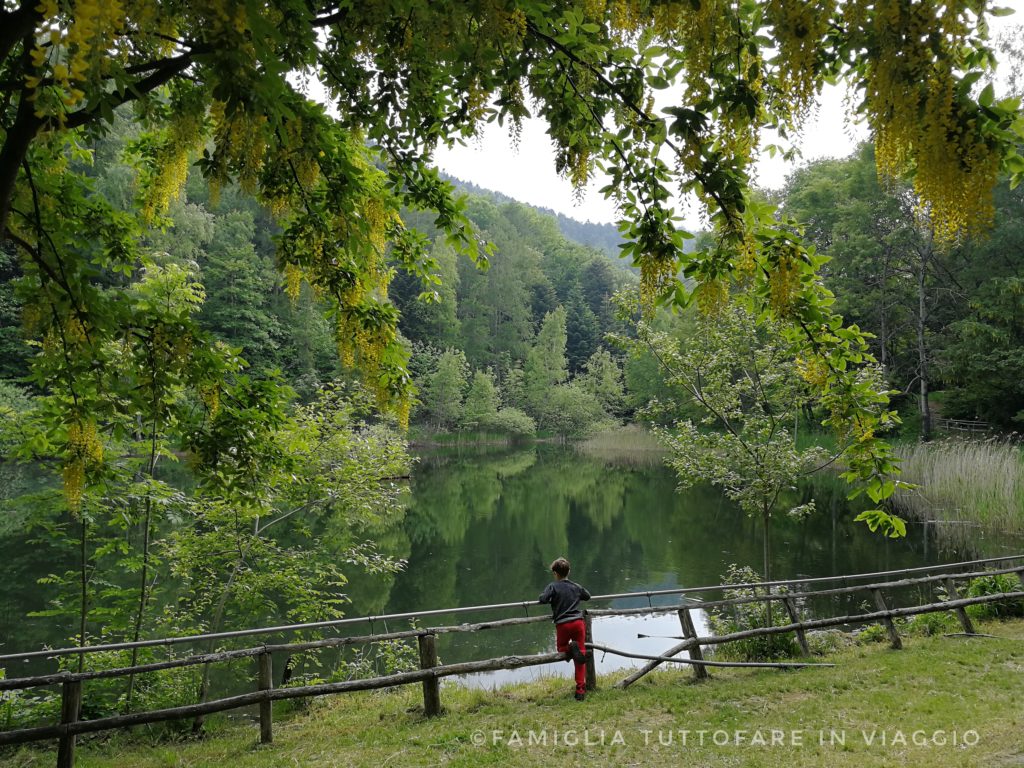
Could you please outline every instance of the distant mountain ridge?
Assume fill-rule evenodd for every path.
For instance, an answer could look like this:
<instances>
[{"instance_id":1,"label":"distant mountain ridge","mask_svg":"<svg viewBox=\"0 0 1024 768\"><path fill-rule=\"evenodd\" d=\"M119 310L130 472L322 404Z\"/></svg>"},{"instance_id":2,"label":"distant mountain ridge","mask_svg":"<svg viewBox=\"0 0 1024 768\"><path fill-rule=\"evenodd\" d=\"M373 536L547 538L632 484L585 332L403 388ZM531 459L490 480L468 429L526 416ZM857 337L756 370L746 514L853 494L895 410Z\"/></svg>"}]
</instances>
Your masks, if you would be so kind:
<instances>
[{"instance_id":1,"label":"distant mountain ridge","mask_svg":"<svg viewBox=\"0 0 1024 768\"><path fill-rule=\"evenodd\" d=\"M626 269L631 269L630 265L620 257L620 245L623 241L615 224L607 223L583 222L548 208L534 205L528 202L515 199L498 191L487 189L440 171L441 177L451 183L457 188L470 194L482 196L498 203L516 203L528 206L555 219L562 234L569 240L602 252L614 263Z\"/></svg>"}]
</instances>

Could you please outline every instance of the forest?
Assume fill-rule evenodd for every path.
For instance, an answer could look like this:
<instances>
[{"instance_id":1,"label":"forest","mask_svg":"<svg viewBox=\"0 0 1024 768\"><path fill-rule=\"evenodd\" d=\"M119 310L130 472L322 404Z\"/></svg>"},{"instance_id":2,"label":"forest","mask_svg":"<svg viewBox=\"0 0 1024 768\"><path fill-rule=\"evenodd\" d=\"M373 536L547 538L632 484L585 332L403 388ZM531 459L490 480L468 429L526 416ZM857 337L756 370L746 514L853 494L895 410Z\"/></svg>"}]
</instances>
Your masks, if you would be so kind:
<instances>
[{"instance_id":1,"label":"forest","mask_svg":"<svg viewBox=\"0 0 1024 768\"><path fill-rule=\"evenodd\" d=\"M833 467L868 504L856 517L884 537L907 533L896 499L915 489L901 477L894 439L932 440L940 417L980 421L996 435L1014 431L1024 418L1021 371L1024 126L1017 80L996 90L995 63L1020 52L992 42L988 22L1006 13L980 0L946 3L877 2L605 3L234 2L24 2L0 7L0 432L3 529L15 543L5 574L13 584L29 579L28 547L46 553L41 602L28 609L75 645L208 632L269 621L310 622L343 616L353 583L384 594L409 562L383 545L404 511L417 443L569 442L638 422L658 436L680 488L710 483L763 527L764 576L769 577L771 519L814 514L814 501L795 497L798 478ZM597 177L620 214L615 233L563 219L442 176L432 162L434 149L471 139L488 122L507 126L513 143L532 119L545 121L558 172L579 192ZM872 138L849 157L801 164L781 190L757 190L752 169L762 151L788 155L826 83L859 94L848 106ZM92 706L113 711L190 699L196 682L172 676L105 690ZM701 231L687 232L673 202L681 196L700 211ZM8 707L9 719L47 714L55 698ZM137 650L88 663L135 665L153 654ZM26 629L17 645L50 642ZM82 670L84 654L61 664Z\"/></svg>"}]
</instances>

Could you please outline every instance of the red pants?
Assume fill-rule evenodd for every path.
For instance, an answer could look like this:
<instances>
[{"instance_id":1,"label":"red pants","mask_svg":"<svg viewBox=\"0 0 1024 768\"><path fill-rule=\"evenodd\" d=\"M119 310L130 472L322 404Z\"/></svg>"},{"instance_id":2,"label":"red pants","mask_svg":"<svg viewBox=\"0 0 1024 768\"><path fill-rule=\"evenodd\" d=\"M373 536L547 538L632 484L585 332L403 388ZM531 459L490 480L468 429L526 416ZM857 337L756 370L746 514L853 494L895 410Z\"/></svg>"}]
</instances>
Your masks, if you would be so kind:
<instances>
[{"instance_id":1,"label":"red pants","mask_svg":"<svg viewBox=\"0 0 1024 768\"><path fill-rule=\"evenodd\" d=\"M570 640L574 640L582 653L586 653L585 640L585 624L582 618L576 620L555 625L556 635L556 650L563 653L568 652L568 644ZM586 682L586 664L575 664L575 673L576 691L580 693L585 692Z\"/></svg>"}]
</instances>

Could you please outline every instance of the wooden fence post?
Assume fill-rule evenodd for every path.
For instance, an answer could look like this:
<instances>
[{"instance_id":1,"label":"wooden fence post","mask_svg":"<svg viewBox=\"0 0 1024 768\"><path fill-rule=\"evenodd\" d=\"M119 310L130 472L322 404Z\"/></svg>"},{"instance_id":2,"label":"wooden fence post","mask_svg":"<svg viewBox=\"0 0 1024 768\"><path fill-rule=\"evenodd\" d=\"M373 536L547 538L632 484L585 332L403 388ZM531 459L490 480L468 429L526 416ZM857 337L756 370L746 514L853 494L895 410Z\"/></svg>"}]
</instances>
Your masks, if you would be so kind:
<instances>
[{"instance_id":1,"label":"wooden fence post","mask_svg":"<svg viewBox=\"0 0 1024 768\"><path fill-rule=\"evenodd\" d=\"M435 677L423 679L422 684L424 703L425 716L432 717L441 715L440 686L439 680ZM420 665L421 669L428 669L437 666L438 662L436 647L436 636L432 634L418 635L418 644Z\"/></svg>"},{"instance_id":2,"label":"wooden fence post","mask_svg":"<svg viewBox=\"0 0 1024 768\"><path fill-rule=\"evenodd\" d=\"M680 622L684 639L694 639L698 636L688 608L680 608L677 613ZM694 678L697 680L704 680L709 678L709 674L707 669L703 664L692 665ZM690 658L695 660L702 661L704 660L703 654L699 644L695 644L689 651Z\"/></svg>"},{"instance_id":3,"label":"wooden fence post","mask_svg":"<svg viewBox=\"0 0 1024 768\"><path fill-rule=\"evenodd\" d=\"M82 682L78 680L72 680L62 683L61 706L61 725L66 726L78 721L82 700ZM73 768L76 738L74 734L64 731L59 738L57 768Z\"/></svg>"},{"instance_id":4,"label":"wooden fence post","mask_svg":"<svg viewBox=\"0 0 1024 768\"><path fill-rule=\"evenodd\" d=\"M265 651L258 656L258 686L260 691L270 691L273 687L272 653ZM272 724L273 714L272 716L273 703L269 698L260 702L260 743L269 744L273 742Z\"/></svg>"},{"instance_id":5,"label":"wooden fence post","mask_svg":"<svg viewBox=\"0 0 1024 768\"><path fill-rule=\"evenodd\" d=\"M892 649L897 650L902 649L902 642L894 623L891 617L887 616L881 620L886 628L890 638ZM880 590L876 588L871 590L875 604L879 611L888 611L889 608Z\"/></svg>"},{"instance_id":6,"label":"wooden fence post","mask_svg":"<svg viewBox=\"0 0 1024 768\"><path fill-rule=\"evenodd\" d=\"M791 596L786 596L781 599L792 623L799 624L801 620L796 606ZM810 651L805 632L802 628L797 628L796 633L797 639L804 657L810 656Z\"/></svg>"},{"instance_id":7,"label":"wooden fence post","mask_svg":"<svg viewBox=\"0 0 1024 768\"><path fill-rule=\"evenodd\" d=\"M958 618L964 633L972 635L976 633L971 620L966 611L962 606L955 609ZM947 595L951 600L956 600L960 598L953 578L949 578L945 580Z\"/></svg>"},{"instance_id":8,"label":"wooden fence post","mask_svg":"<svg viewBox=\"0 0 1024 768\"><path fill-rule=\"evenodd\" d=\"M596 673L596 664L594 652L590 646L593 641L592 618L587 612L584 612L585 634L586 656L585 666L586 668L586 691L591 692L597 690Z\"/></svg>"}]
</instances>

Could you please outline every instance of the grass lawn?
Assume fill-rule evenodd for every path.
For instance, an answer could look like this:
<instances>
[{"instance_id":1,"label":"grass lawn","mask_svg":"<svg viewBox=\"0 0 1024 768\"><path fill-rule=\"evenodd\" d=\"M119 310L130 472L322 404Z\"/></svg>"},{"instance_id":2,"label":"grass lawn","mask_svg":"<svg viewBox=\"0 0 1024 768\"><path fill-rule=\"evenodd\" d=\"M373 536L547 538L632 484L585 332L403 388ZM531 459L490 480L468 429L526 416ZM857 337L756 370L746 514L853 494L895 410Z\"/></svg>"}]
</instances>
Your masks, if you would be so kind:
<instances>
[{"instance_id":1,"label":"grass lawn","mask_svg":"<svg viewBox=\"0 0 1024 768\"><path fill-rule=\"evenodd\" d=\"M1024 766L1024 621L985 623L978 628L999 638L909 637L902 652L881 644L852 646L826 657L837 667L794 671L735 669L715 669L711 680L696 684L688 667L654 673L626 690L612 688L616 678L600 679L600 688L581 703L572 700L568 664L564 677L492 691L462 689L450 684L441 689L446 713L438 719L423 718L419 685L393 691L349 694L313 701L306 710L277 709L273 745L259 746L256 723L220 721L204 740L176 740L138 730L130 740L122 735L80 742L76 764L82 768L220 766L267 768L282 766L545 766L756 766L760 768L814 766L928 766ZM51 749L26 749L0 756L6 767L55 765L55 746Z\"/></svg>"}]
</instances>

